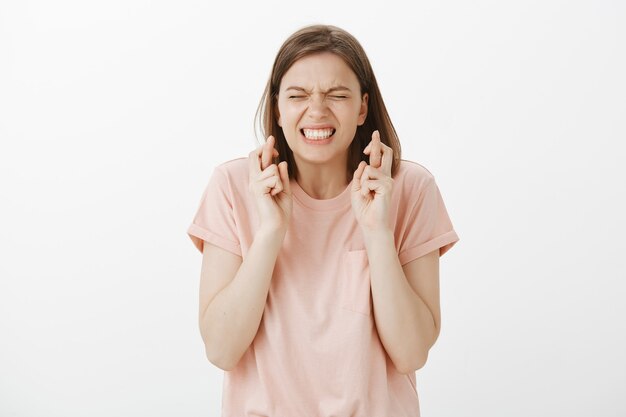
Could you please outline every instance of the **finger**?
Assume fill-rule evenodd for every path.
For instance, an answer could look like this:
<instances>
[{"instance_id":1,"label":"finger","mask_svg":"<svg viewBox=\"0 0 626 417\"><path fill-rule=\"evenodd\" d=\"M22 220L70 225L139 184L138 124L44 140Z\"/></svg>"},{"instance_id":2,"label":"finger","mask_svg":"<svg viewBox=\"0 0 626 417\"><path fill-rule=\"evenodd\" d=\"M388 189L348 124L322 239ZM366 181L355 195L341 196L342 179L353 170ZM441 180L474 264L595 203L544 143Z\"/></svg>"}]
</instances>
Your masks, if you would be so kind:
<instances>
[{"instance_id":1,"label":"finger","mask_svg":"<svg viewBox=\"0 0 626 417\"><path fill-rule=\"evenodd\" d=\"M272 167L275 167L275 177L278 179L274 188L271 192L271 195L274 196L278 194L284 190L285 184L284 186L283 176L283 172L285 169L273 164ZM282 161L285 163L282 165L286 167L286 162ZM287 178L288 180L288 176L287 174Z\"/></svg>"},{"instance_id":2,"label":"finger","mask_svg":"<svg viewBox=\"0 0 626 417\"><path fill-rule=\"evenodd\" d=\"M381 171L387 176L391 176L391 172L393 159L393 149L389 147L383 145L382 148L383 155L382 156Z\"/></svg>"},{"instance_id":3,"label":"finger","mask_svg":"<svg viewBox=\"0 0 626 417\"><path fill-rule=\"evenodd\" d=\"M352 190L354 191L358 191L361 187L361 178L364 171L367 166L366 162L362 161L361 161L358 166L353 175Z\"/></svg>"},{"instance_id":4,"label":"finger","mask_svg":"<svg viewBox=\"0 0 626 417\"><path fill-rule=\"evenodd\" d=\"M368 179L369 180L376 179L377 169L373 168L369 165L366 165L364 169L362 175L360 179L360 183L361 189L366 188L367 188Z\"/></svg>"},{"instance_id":5,"label":"finger","mask_svg":"<svg viewBox=\"0 0 626 417\"><path fill-rule=\"evenodd\" d=\"M366 196L371 193L380 194L384 192L385 186L384 182L380 180L371 179L369 180L365 180L361 185L362 187L360 191L362 195Z\"/></svg>"},{"instance_id":6,"label":"finger","mask_svg":"<svg viewBox=\"0 0 626 417\"><path fill-rule=\"evenodd\" d=\"M261 181L272 176L278 176L278 169L276 165L272 164L269 166L258 175L256 179L257 181Z\"/></svg>"},{"instance_id":7,"label":"finger","mask_svg":"<svg viewBox=\"0 0 626 417\"><path fill-rule=\"evenodd\" d=\"M377 130L372 133L372 140L370 143L371 146L370 151L370 165L375 168L379 168L381 166L382 150L379 132Z\"/></svg>"},{"instance_id":8,"label":"finger","mask_svg":"<svg viewBox=\"0 0 626 417\"><path fill-rule=\"evenodd\" d=\"M272 190L277 187L277 186L280 181L277 175L273 175L259 182L262 187L262 194L268 194L273 195Z\"/></svg>"},{"instance_id":9,"label":"finger","mask_svg":"<svg viewBox=\"0 0 626 417\"><path fill-rule=\"evenodd\" d=\"M263 145L263 150L261 158L261 169L263 170L264 169L271 164L274 146L274 138L273 136L269 136L264 146Z\"/></svg>"},{"instance_id":10,"label":"finger","mask_svg":"<svg viewBox=\"0 0 626 417\"><path fill-rule=\"evenodd\" d=\"M250 152L249 156L250 158L250 167L252 170L252 172L261 172L261 158L263 154L263 151L266 145L266 143L259 145L254 151ZM258 171L257 169L252 169L252 164L253 160L256 164L256 167L258 167Z\"/></svg>"},{"instance_id":11,"label":"finger","mask_svg":"<svg viewBox=\"0 0 626 417\"><path fill-rule=\"evenodd\" d=\"M370 141L363 151L364 153L369 155L371 153L372 147L374 141L375 135L378 131L379 130L376 130L372 132L372 135Z\"/></svg>"},{"instance_id":12,"label":"finger","mask_svg":"<svg viewBox=\"0 0 626 417\"><path fill-rule=\"evenodd\" d=\"M257 156L258 157L260 158L262 154L263 150L266 145L266 143L262 143L253 151Z\"/></svg>"},{"instance_id":13,"label":"finger","mask_svg":"<svg viewBox=\"0 0 626 417\"><path fill-rule=\"evenodd\" d=\"M272 139L273 140L272 136L270 136L263 145L260 160L260 164L261 170L263 170L268 167L271 163L272 155L271 150L273 147Z\"/></svg>"},{"instance_id":14,"label":"finger","mask_svg":"<svg viewBox=\"0 0 626 417\"><path fill-rule=\"evenodd\" d=\"M374 131L372 134L372 138L368 144L363 151L364 154L369 155L371 154L373 144L375 141L374 136L375 138L375 133L378 131Z\"/></svg>"},{"instance_id":15,"label":"finger","mask_svg":"<svg viewBox=\"0 0 626 417\"><path fill-rule=\"evenodd\" d=\"M284 188L284 192L288 195L291 195L291 190L290 181L288 173L288 166L286 161L283 161L279 163L278 167L281 181Z\"/></svg>"},{"instance_id":16,"label":"finger","mask_svg":"<svg viewBox=\"0 0 626 417\"><path fill-rule=\"evenodd\" d=\"M369 180L363 180L361 184L360 193L363 196L367 196L371 195L371 191L370 187L371 185L371 181Z\"/></svg>"},{"instance_id":17,"label":"finger","mask_svg":"<svg viewBox=\"0 0 626 417\"><path fill-rule=\"evenodd\" d=\"M383 179L385 176L383 172L380 169L374 168L371 166L366 166L364 169L361 179L362 182L369 179Z\"/></svg>"},{"instance_id":18,"label":"finger","mask_svg":"<svg viewBox=\"0 0 626 417\"><path fill-rule=\"evenodd\" d=\"M282 181L281 181L279 176L277 174L276 179L276 180L274 188L271 190L270 195L273 196L277 195L278 194L283 191L283 186Z\"/></svg>"},{"instance_id":19,"label":"finger","mask_svg":"<svg viewBox=\"0 0 626 417\"><path fill-rule=\"evenodd\" d=\"M280 178L280 174L279 169L276 164L272 164L261 172L255 180L262 186L263 194L269 193L272 197L273 196L281 192L283 188L282 182Z\"/></svg>"},{"instance_id":20,"label":"finger","mask_svg":"<svg viewBox=\"0 0 626 417\"><path fill-rule=\"evenodd\" d=\"M259 156L260 152L262 149L262 147L260 147L255 150L251 152L250 152L248 160L249 160L249 171L250 175L255 175L260 174L261 170L259 162Z\"/></svg>"},{"instance_id":21,"label":"finger","mask_svg":"<svg viewBox=\"0 0 626 417\"><path fill-rule=\"evenodd\" d=\"M365 161L361 161L357 167L357 168L354 173L353 176L354 179L360 181L361 177L362 176L364 171L367 166L367 164Z\"/></svg>"}]
</instances>

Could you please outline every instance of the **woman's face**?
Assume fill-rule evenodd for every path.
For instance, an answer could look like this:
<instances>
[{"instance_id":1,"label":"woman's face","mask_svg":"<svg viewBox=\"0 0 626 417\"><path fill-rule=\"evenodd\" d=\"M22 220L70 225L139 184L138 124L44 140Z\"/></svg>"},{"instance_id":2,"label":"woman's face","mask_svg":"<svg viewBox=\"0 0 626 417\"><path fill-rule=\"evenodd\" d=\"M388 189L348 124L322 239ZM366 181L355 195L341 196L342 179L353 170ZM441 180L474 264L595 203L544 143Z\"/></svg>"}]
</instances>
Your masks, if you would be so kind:
<instances>
[{"instance_id":1,"label":"woman's face","mask_svg":"<svg viewBox=\"0 0 626 417\"><path fill-rule=\"evenodd\" d=\"M312 163L335 162L338 166L347 164L347 151L355 135L357 126L363 124L366 118L368 97L367 92L361 96L359 83L355 74L341 58L333 53L323 52L304 57L296 61L283 76L280 84L278 96L278 125L282 127L284 135L297 163L306 161Z\"/></svg>"}]
</instances>

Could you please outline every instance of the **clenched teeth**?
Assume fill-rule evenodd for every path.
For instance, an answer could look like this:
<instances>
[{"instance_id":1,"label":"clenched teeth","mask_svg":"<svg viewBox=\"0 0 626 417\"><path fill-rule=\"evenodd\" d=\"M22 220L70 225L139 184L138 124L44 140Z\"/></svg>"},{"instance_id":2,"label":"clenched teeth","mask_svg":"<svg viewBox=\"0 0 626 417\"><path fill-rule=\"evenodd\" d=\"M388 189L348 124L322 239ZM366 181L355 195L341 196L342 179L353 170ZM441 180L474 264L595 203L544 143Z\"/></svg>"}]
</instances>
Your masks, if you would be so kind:
<instances>
[{"instance_id":1,"label":"clenched teeth","mask_svg":"<svg viewBox=\"0 0 626 417\"><path fill-rule=\"evenodd\" d=\"M325 139L331 136L335 131L336 130L332 128L328 128L326 129L302 129L302 132L304 136L308 139L314 139L312 140L319 139Z\"/></svg>"}]
</instances>

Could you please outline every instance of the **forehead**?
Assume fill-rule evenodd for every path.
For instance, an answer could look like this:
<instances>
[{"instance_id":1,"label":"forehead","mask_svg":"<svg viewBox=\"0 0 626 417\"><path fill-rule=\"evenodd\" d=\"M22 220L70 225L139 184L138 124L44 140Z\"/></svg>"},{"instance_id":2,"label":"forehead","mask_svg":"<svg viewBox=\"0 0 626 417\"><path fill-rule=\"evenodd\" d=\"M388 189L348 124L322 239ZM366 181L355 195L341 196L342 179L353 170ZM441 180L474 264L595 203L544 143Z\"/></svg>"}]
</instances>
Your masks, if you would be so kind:
<instances>
[{"instance_id":1,"label":"forehead","mask_svg":"<svg viewBox=\"0 0 626 417\"><path fill-rule=\"evenodd\" d=\"M356 75L341 57L329 52L324 52L306 56L294 62L281 79L280 90L295 85L308 89L313 88L327 89L336 85L344 85L357 92L359 88L359 83Z\"/></svg>"}]
</instances>

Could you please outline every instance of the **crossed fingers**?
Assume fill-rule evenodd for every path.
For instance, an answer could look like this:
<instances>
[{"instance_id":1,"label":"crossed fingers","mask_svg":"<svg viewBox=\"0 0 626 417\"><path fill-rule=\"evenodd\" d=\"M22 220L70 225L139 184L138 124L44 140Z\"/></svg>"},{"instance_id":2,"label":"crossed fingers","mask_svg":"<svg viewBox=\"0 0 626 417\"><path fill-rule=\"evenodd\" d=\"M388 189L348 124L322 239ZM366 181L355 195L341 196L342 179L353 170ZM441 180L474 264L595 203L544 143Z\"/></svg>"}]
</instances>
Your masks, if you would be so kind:
<instances>
[{"instance_id":1,"label":"crossed fingers","mask_svg":"<svg viewBox=\"0 0 626 417\"><path fill-rule=\"evenodd\" d=\"M249 154L250 167L251 171L257 174L261 172L271 165L273 157L278 156L278 151L274 148L274 144L275 140L273 136L269 136L266 142L254 150Z\"/></svg>"},{"instance_id":2,"label":"crossed fingers","mask_svg":"<svg viewBox=\"0 0 626 417\"><path fill-rule=\"evenodd\" d=\"M375 130L372 135L372 139L363 152L370 157L370 166L373 168L380 168L381 171L388 176L391 176L391 168L393 160L393 149L381 142L379 130Z\"/></svg>"}]
</instances>

